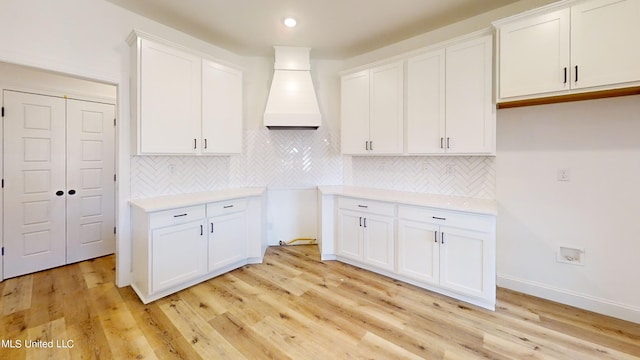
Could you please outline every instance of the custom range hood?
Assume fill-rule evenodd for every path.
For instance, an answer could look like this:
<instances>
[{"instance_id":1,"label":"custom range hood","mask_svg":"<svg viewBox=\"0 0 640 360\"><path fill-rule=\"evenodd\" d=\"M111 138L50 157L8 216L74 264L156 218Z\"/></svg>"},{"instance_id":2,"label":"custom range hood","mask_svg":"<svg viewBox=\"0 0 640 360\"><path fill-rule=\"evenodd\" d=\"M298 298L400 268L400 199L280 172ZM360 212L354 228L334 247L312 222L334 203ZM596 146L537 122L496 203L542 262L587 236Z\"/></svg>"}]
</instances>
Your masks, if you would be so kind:
<instances>
[{"instance_id":1,"label":"custom range hood","mask_svg":"<svg viewBox=\"0 0 640 360\"><path fill-rule=\"evenodd\" d=\"M275 55L274 74L263 118L265 126L270 129L317 129L321 123L321 117L311 77L309 57L310 48L275 46Z\"/></svg>"}]
</instances>

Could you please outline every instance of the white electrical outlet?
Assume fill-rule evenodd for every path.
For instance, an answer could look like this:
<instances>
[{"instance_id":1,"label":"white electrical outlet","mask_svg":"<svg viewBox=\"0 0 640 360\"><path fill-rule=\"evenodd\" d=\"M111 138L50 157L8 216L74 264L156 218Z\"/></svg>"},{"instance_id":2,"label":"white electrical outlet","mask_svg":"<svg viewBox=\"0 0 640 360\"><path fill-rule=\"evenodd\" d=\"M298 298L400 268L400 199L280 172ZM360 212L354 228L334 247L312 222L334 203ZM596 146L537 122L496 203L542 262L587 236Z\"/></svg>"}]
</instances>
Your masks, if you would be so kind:
<instances>
[{"instance_id":1,"label":"white electrical outlet","mask_svg":"<svg viewBox=\"0 0 640 360\"><path fill-rule=\"evenodd\" d=\"M561 181L568 182L570 181L570 169L568 168L558 168L557 173L557 181Z\"/></svg>"}]
</instances>

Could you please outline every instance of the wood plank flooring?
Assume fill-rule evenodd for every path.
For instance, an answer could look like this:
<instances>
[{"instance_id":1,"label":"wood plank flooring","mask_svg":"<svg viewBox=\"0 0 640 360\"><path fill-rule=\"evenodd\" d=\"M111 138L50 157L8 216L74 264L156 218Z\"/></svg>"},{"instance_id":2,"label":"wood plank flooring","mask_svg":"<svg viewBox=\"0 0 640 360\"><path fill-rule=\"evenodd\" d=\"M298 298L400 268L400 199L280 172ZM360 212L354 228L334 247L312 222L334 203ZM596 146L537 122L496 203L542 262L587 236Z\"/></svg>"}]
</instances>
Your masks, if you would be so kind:
<instances>
[{"instance_id":1,"label":"wood plank flooring","mask_svg":"<svg viewBox=\"0 0 640 360\"><path fill-rule=\"evenodd\" d=\"M592 313L499 288L497 312L485 310L335 261L320 262L316 245L269 248L263 264L247 266L147 305L142 304L130 287L118 289L114 284L114 257L110 256L7 280L0 284L0 359L338 359L640 359L640 325Z\"/></svg>"}]
</instances>

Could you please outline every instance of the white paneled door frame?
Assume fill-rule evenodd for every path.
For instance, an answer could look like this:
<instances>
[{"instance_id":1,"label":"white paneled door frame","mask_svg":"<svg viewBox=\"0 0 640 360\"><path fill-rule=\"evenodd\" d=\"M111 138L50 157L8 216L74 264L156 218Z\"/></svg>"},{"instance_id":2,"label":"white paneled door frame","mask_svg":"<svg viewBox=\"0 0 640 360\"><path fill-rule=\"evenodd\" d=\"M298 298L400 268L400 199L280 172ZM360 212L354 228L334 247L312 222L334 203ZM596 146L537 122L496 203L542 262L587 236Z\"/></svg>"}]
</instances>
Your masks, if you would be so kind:
<instances>
[{"instance_id":1,"label":"white paneled door frame","mask_svg":"<svg viewBox=\"0 0 640 360\"><path fill-rule=\"evenodd\" d=\"M3 248L3 279L112 253L115 249L114 225L115 221L115 156L114 105L43 95L3 90L4 121L3 146Z\"/></svg>"}]
</instances>

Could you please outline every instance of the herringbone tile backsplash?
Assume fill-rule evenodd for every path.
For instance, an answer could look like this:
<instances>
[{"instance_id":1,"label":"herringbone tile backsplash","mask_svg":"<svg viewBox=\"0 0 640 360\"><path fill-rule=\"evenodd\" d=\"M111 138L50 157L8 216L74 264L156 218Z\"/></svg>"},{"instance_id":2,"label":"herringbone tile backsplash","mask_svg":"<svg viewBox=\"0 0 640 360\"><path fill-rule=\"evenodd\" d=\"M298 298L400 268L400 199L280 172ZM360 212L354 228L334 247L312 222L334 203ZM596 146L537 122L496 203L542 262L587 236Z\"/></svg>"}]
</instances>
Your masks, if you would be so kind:
<instances>
[{"instance_id":1,"label":"herringbone tile backsplash","mask_svg":"<svg viewBox=\"0 0 640 360\"><path fill-rule=\"evenodd\" d=\"M297 130L283 130L271 131L262 127L244 132L244 154L228 156L134 156L131 161L131 197L136 198L248 186L266 186L270 188L287 189L311 188L320 185L347 185L493 199L495 198L495 162L493 157L441 157L411 156L355 157L339 155L339 132L330 130L330 126L324 126L315 131Z\"/></svg>"},{"instance_id":2,"label":"herringbone tile backsplash","mask_svg":"<svg viewBox=\"0 0 640 360\"><path fill-rule=\"evenodd\" d=\"M416 192L491 199L495 199L495 157L460 157L396 156L394 157L352 157L349 161L345 159L344 164L351 164L351 173L345 168L345 184L358 186Z\"/></svg>"}]
</instances>

